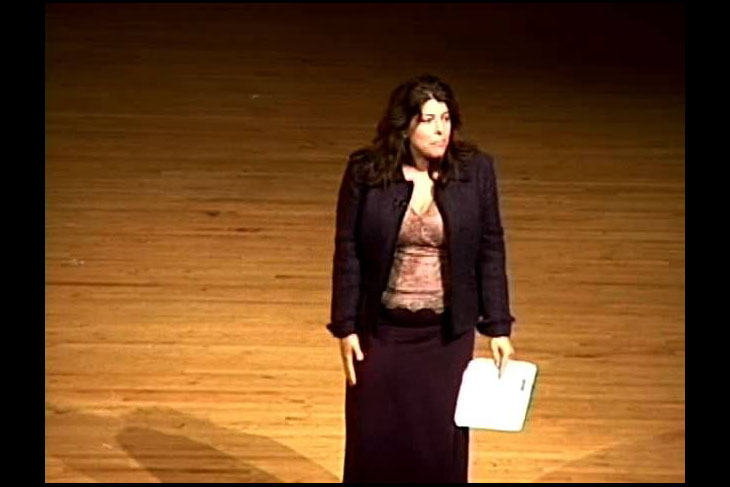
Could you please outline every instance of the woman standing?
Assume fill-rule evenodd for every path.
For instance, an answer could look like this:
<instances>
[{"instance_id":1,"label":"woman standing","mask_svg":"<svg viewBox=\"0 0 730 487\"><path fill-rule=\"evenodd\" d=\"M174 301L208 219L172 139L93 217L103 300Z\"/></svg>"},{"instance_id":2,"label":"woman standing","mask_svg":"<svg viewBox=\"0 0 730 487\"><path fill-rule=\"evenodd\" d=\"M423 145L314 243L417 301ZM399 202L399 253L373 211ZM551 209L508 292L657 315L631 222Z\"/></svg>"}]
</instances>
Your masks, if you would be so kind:
<instances>
[{"instance_id":1,"label":"woman standing","mask_svg":"<svg viewBox=\"0 0 730 487\"><path fill-rule=\"evenodd\" d=\"M330 332L338 338L346 377L346 444L343 482L468 482L468 428L456 427L453 418L462 373L473 355L475 330L491 338L491 349L501 370L514 352L509 338L513 320L509 309L504 246L493 159L459 138L461 123L458 105L450 87L434 76L424 74L395 88L371 146L351 153L340 187L337 205Z\"/></svg>"}]
</instances>

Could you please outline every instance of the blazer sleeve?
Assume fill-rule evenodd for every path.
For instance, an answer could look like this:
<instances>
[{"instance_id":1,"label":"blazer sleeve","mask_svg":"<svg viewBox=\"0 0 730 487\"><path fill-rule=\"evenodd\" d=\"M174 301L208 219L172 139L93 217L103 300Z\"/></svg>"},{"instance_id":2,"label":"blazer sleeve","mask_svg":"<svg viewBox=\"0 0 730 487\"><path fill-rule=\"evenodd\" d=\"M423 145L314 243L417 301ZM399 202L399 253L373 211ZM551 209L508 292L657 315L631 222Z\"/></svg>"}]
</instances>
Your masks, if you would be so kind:
<instances>
[{"instance_id":1,"label":"blazer sleeve","mask_svg":"<svg viewBox=\"0 0 730 487\"><path fill-rule=\"evenodd\" d=\"M477 280L479 287L480 318L476 326L478 331L482 334L493 337L511 335L512 322L516 320L510 315L508 288L505 264L505 248L503 231L499 209L498 194L494 162L491 156L482 153L479 158L480 167L478 180L480 197L482 221L482 227L477 262Z\"/></svg>"},{"instance_id":2,"label":"blazer sleeve","mask_svg":"<svg viewBox=\"0 0 730 487\"><path fill-rule=\"evenodd\" d=\"M336 226L334 244L330 322L325 326L334 337L341 338L355 332L355 324L361 289L361 263L357 243L357 229L362 197L364 192L362 186L357 183L354 174L354 163L351 159L347 165L339 188L336 212Z\"/></svg>"}]
</instances>

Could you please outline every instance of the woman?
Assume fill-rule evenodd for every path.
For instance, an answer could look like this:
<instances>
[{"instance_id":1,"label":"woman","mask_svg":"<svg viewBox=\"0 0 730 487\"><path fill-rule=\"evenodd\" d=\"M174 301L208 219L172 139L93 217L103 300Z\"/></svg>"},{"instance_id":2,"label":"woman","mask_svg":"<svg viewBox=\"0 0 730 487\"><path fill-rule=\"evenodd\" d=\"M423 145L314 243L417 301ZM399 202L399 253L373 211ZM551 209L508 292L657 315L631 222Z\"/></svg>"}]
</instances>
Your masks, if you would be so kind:
<instances>
[{"instance_id":1,"label":"woman","mask_svg":"<svg viewBox=\"0 0 730 487\"><path fill-rule=\"evenodd\" d=\"M450 87L434 76L424 74L395 88L371 146L351 153L340 187L337 206L330 333L340 339L340 349L346 376L346 446L343 482L467 482L468 456L468 429L456 427L453 418L462 373L473 354L475 330L491 338L491 349L501 371L514 351L509 338L513 319L509 309L504 246L493 160L459 138L461 123L458 105Z\"/></svg>"}]
</instances>

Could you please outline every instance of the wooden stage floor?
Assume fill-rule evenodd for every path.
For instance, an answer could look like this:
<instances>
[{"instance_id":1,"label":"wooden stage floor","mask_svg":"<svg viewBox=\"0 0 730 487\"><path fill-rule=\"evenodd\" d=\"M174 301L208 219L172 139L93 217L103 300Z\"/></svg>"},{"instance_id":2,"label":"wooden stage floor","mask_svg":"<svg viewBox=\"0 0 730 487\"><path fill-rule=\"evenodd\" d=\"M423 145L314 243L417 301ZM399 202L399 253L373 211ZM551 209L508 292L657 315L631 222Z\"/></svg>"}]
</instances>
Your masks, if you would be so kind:
<instances>
[{"instance_id":1,"label":"wooden stage floor","mask_svg":"<svg viewBox=\"0 0 730 487\"><path fill-rule=\"evenodd\" d=\"M645 25L647 13L575 6L584 22L559 25L540 21L546 7L436 5L380 6L46 4L45 319L45 479L49 482L340 482L344 449L344 379L336 342L325 329L329 314L336 193L348 153L370 141L391 88L412 75L433 71L452 84L463 107L466 137L496 156L518 358L536 362L541 370L528 423L521 434L472 431L470 478L471 482L685 481L685 233L683 33L679 48ZM486 339L478 339L476 356L489 356Z\"/></svg>"}]
</instances>

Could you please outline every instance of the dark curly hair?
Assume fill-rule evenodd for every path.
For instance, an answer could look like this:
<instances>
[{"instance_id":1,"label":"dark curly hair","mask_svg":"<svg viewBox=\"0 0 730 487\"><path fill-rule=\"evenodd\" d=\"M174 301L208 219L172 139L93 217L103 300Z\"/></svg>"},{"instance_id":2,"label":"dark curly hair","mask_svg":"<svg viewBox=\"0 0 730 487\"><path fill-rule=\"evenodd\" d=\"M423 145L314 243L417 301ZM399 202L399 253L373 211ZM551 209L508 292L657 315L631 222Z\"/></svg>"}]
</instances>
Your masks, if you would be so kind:
<instances>
[{"instance_id":1,"label":"dark curly hair","mask_svg":"<svg viewBox=\"0 0 730 487\"><path fill-rule=\"evenodd\" d=\"M463 170L465 164L478 150L476 145L462 140L459 133L462 123L459 107L451 87L434 75L426 74L411 79L396 87L390 96L387 107L377 126L376 135L371 144L350 154L349 163L355 163L355 175L365 184L373 186L388 184L397 178L402 164L414 164L407 135L412 118L421 115L421 108L424 103L432 98L447 105L451 121L451 132L448 146L438 168L428 169L440 169L437 182L444 184Z\"/></svg>"}]
</instances>

